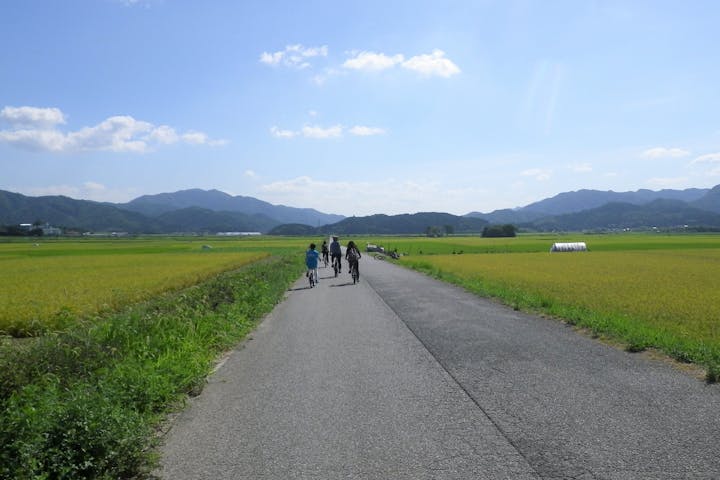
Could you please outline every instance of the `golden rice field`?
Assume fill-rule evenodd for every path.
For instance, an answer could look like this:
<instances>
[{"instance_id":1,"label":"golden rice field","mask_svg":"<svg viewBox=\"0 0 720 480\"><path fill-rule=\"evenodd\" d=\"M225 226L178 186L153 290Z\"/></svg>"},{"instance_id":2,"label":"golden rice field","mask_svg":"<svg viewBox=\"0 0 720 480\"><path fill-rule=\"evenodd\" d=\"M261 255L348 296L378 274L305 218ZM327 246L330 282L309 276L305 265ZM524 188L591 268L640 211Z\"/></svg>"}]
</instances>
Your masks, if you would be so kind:
<instances>
[{"instance_id":1,"label":"golden rice field","mask_svg":"<svg viewBox=\"0 0 720 480\"><path fill-rule=\"evenodd\" d=\"M29 334L64 327L66 322L148 299L164 292L190 286L221 272L233 269L267 256L267 251L251 248L242 249L237 247L224 249L202 250L201 243L175 242L164 240L147 241L91 242L63 242L35 244L23 243L0 244L0 266L3 272L3 280L0 284L0 333Z\"/></svg>"}]
</instances>

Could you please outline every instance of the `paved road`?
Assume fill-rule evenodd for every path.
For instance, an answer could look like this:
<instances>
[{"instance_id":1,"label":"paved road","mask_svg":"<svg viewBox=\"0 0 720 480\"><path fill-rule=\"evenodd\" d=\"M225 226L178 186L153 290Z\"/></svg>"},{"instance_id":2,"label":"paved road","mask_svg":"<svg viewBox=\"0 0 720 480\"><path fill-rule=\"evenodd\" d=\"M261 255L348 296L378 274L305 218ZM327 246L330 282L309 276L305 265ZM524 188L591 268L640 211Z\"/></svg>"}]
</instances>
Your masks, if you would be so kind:
<instances>
[{"instance_id":1,"label":"paved road","mask_svg":"<svg viewBox=\"0 0 720 480\"><path fill-rule=\"evenodd\" d=\"M608 347L578 334L558 322L520 313L387 263L364 257L360 285L351 285L346 271L337 280L321 269L319 287L307 290L304 277L244 345L234 352L210 380L205 390L176 421L164 442L161 476L168 479L526 479L720 479L720 386L709 386L664 364Z\"/></svg>"}]
</instances>

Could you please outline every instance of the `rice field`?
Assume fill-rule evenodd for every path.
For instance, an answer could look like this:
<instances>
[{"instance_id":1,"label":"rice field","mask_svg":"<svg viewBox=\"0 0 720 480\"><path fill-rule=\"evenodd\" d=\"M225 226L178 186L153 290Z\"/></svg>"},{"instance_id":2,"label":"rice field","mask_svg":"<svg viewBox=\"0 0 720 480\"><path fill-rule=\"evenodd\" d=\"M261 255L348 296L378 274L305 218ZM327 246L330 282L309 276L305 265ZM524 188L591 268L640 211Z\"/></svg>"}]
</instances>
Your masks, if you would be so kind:
<instances>
[{"instance_id":1,"label":"rice field","mask_svg":"<svg viewBox=\"0 0 720 480\"><path fill-rule=\"evenodd\" d=\"M0 284L0 334L24 336L62 329L79 318L86 317L148 299L163 293L192 285L221 272L231 270L260 259L279 249L292 248L293 242L278 242L256 239L250 241L236 240L199 239L189 240L163 239L129 240L60 241L0 243L0 267L3 273L3 280Z\"/></svg>"},{"instance_id":2,"label":"rice field","mask_svg":"<svg viewBox=\"0 0 720 480\"><path fill-rule=\"evenodd\" d=\"M630 234L609 234L605 235L577 234L538 234L522 235L512 238L483 238L476 236L430 238L426 237L362 237L357 243L362 246L366 242L384 246L387 251L397 250L410 256L461 253L495 253L548 252L553 242L586 242L590 250L595 252L606 251L635 251L693 249L720 249L720 235L708 234L695 234L691 235L675 234Z\"/></svg>"}]
</instances>

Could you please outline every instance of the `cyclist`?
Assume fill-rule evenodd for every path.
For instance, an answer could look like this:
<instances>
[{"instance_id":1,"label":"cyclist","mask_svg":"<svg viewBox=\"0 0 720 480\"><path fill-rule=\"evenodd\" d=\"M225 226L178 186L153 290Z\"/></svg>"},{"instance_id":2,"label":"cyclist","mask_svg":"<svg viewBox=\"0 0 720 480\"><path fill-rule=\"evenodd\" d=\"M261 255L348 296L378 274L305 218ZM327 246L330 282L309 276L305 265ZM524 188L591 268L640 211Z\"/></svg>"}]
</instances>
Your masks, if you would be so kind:
<instances>
[{"instance_id":1,"label":"cyclist","mask_svg":"<svg viewBox=\"0 0 720 480\"><path fill-rule=\"evenodd\" d=\"M338 240L340 238L337 236L332 236L333 241L330 244L329 250L331 255L333 267L337 260L337 271L340 272L341 270L341 263L342 253L340 244Z\"/></svg>"},{"instance_id":2,"label":"cyclist","mask_svg":"<svg viewBox=\"0 0 720 480\"><path fill-rule=\"evenodd\" d=\"M353 269L356 273L359 280L359 260L361 257L360 251L355 244L354 241L350 241L346 248L346 254L345 256L349 264L349 273L353 274Z\"/></svg>"},{"instance_id":3,"label":"cyclist","mask_svg":"<svg viewBox=\"0 0 720 480\"><path fill-rule=\"evenodd\" d=\"M325 267L327 267L327 266L329 262L329 250L326 239L324 240L321 248L322 256Z\"/></svg>"},{"instance_id":4,"label":"cyclist","mask_svg":"<svg viewBox=\"0 0 720 480\"><path fill-rule=\"evenodd\" d=\"M311 243L306 253L306 265L308 270L306 275L310 280L311 288L318 282L317 269L318 265L319 253L315 250L316 246L314 243Z\"/></svg>"}]
</instances>

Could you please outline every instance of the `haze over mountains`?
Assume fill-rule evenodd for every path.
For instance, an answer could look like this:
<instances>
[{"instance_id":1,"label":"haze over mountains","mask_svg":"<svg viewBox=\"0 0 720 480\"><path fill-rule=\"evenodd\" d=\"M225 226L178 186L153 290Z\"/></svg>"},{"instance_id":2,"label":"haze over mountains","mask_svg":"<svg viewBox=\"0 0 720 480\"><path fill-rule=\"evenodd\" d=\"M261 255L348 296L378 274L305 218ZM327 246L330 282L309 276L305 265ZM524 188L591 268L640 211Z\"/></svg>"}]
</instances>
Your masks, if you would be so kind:
<instances>
[{"instance_id":1,"label":"haze over mountains","mask_svg":"<svg viewBox=\"0 0 720 480\"><path fill-rule=\"evenodd\" d=\"M325 213L312 209L275 205L251 197L233 196L220 191L194 189L154 195L145 195L123 204L101 203L58 196L31 197L0 190L0 225L41 222L79 231L122 231L132 233L212 233L234 231L252 231L281 234L323 234L333 232L344 234L422 234L430 227L438 227L459 233L478 233L488 224L511 223L528 230L614 230L628 228L720 227L720 184L711 189L699 189L622 192L587 190L567 192L515 209L498 210L488 213L472 212L463 216L432 212L398 215L376 215L346 218L341 215Z\"/></svg>"}]
</instances>

